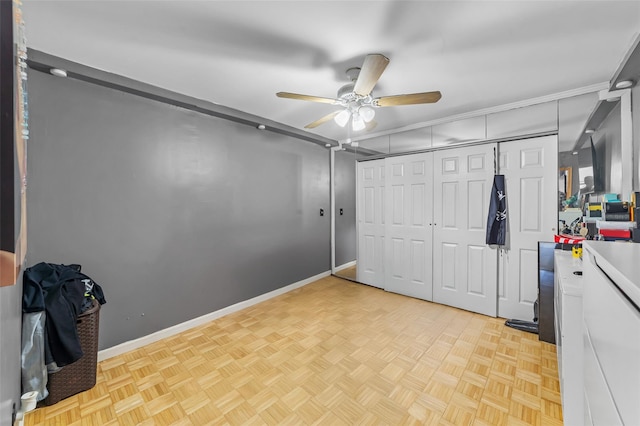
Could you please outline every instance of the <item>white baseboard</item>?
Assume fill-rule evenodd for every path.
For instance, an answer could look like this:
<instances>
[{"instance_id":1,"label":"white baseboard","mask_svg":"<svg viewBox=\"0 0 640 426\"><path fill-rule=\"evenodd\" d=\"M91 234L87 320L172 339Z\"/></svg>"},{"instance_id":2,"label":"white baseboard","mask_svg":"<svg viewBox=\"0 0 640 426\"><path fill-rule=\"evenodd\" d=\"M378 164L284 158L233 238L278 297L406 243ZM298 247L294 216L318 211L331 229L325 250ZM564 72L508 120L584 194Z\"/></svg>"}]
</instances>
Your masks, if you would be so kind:
<instances>
[{"instance_id":1,"label":"white baseboard","mask_svg":"<svg viewBox=\"0 0 640 426\"><path fill-rule=\"evenodd\" d=\"M356 260L350 262L348 262L342 265L338 266L335 267L335 271L337 272L342 270L356 265Z\"/></svg>"},{"instance_id":2,"label":"white baseboard","mask_svg":"<svg viewBox=\"0 0 640 426\"><path fill-rule=\"evenodd\" d=\"M139 348L165 338L178 334L187 330L249 307L306 285L325 277L330 276L330 270L306 279L250 299L235 304L167 328L142 337L137 339L125 342L98 352L97 357L98 361L105 360Z\"/></svg>"}]
</instances>

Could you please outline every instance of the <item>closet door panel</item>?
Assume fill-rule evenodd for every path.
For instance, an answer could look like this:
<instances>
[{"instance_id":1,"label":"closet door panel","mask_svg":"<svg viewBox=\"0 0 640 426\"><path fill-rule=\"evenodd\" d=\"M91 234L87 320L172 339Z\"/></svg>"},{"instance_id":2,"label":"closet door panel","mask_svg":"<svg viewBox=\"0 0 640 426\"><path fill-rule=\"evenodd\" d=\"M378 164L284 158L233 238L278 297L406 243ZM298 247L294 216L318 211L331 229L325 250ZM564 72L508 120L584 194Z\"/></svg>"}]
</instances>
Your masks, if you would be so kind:
<instances>
[{"instance_id":1,"label":"closet door panel","mask_svg":"<svg viewBox=\"0 0 640 426\"><path fill-rule=\"evenodd\" d=\"M386 212L390 220L385 224L386 250L386 257L389 261L390 269L386 270L384 289L389 291L427 300L432 300L431 272L432 250L432 233L431 229L432 219L432 152L394 157L385 159L387 180L386 185L388 201Z\"/></svg>"},{"instance_id":2,"label":"closet door panel","mask_svg":"<svg viewBox=\"0 0 640 426\"><path fill-rule=\"evenodd\" d=\"M441 225L443 229L456 230L458 229L458 223L459 217L458 212L459 190L458 192L459 182L442 182L441 201L441 205L435 204L437 209L441 209L442 215Z\"/></svg>"},{"instance_id":3,"label":"closet door panel","mask_svg":"<svg viewBox=\"0 0 640 426\"><path fill-rule=\"evenodd\" d=\"M498 308L500 317L531 321L534 315L533 306L538 294L537 251L538 241L552 241L556 232L557 214L557 135L501 143L499 147L499 172L505 175L505 188L507 199L507 243L504 251L500 251L499 268L499 291Z\"/></svg>"},{"instance_id":4,"label":"closet door panel","mask_svg":"<svg viewBox=\"0 0 640 426\"><path fill-rule=\"evenodd\" d=\"M449 243L443 242L441 245L442 254L441 259L442 264L440 268L441 272L440 278L438 281L441 287L448 290L455 291L456 289L456 260L458 257L457 252L458 248L458 244L454 243Z\"/></svg>"},{"instance_id":5,"label":"closet door panel","mask_svg":"<svg viewBox=\"0 0 640 426\"><path fill-rule=\"evenodd\" d=\"M491 316L497 316L497 252L485 244L486 230L490 193L494 172L494 144L481 145L434 152L434 189L433 264L433 301Z\"/></svg>"},{"instance_id":6,"label":"closet door panel","mask_svg":"<svg viewBox=\"0 0 640 426\"><path fill-rule=\"evenodd\" d=\"M357 275L359 281L382 289L384 281L384 268L385 262L384 255L385 183L385 171L384 160L373 160L375 161L359 162L357 166L358 210L357 216L358 218Z\"/></svg>"}]
</instances>

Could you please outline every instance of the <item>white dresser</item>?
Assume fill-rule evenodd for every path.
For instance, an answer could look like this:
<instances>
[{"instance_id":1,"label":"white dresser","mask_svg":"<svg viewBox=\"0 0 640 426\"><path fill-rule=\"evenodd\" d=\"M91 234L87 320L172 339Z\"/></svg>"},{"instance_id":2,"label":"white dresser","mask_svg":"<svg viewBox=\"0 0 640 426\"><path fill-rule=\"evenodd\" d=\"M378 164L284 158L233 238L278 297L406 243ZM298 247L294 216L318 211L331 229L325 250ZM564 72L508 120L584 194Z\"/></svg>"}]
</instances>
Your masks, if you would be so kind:
<instances>
[{"instance_id":1,"label":"white dresser","mask_svg":"<svg viewBox=\"0 0 640 426\"><path fill-rule=\"evenodd\" d=\"M556 339L556 345L562 401L564 424L569 425L584 425L583 394L583 310L582 305L583 277L573 273L577 271L582 272L582 259L572 257L571 251L555 250L554 255L554 316Z\"/></svg>"},{"instance_id":2,"label":"white dresser","mask_svg":"<svg viewBox=\"0 0 640 426\"><path fill-rule=\"evenodd\" d=\"M583 306L584 322L583 326L584 398L584 421L580 424L597 425L640 425L640 309L640 244L611 242L593 242L583 243Z\"/></svg>"}]
</instances>

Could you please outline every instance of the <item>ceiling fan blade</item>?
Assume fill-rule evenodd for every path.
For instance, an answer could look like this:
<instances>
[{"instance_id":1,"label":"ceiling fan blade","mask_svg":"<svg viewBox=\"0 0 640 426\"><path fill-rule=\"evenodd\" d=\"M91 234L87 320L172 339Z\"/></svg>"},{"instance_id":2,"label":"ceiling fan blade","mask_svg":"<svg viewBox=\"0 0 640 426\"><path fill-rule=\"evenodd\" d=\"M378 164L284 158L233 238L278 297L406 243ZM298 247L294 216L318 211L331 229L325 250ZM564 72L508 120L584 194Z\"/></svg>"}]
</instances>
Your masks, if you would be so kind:
<instances>
[{"instance_id":1,"label":"ceiling fan blade","mask_svg":"<svg viewBox=\"0 0 640 426\"><path fill-rule=\"evenodd\" d=\"M311 129L314 128L331 120L338 114L342 111L341 110L337 110L313 122L306 125L305 128Z\"/></svg>"},{"instance_id":2,"label":"ceiling fan blade","mask_svg":"<svg viewBox=\"0 0 640 426\"><path fill-rule=\"evenodd\" d=\"M286 92L279 92L275 95L282 98L296 99L300 100L316 102L332 104L339 104L339 101L337 99L322 97Z\"/></svg>"},{"instance_id":3,"label":"ceiling fan blade","mask_svg":"<svg viewBox=\"0 0 640 426\"><path fill-rule=\"evenodd\" d=\"M398 95L382 97L374 100L374 104L381 107L394 106L418 104L433 103L437 102L441 97L441 93L437 90L432 92L428 92L409 94Z\"/></svg>"},{"instance_id":4,"label":"ceiling fan blade","mask_svg":"<svg viewBox=\"0 0 640 426\"><path fill-rule=\"evenodd\" d=\"M366 96L370 94L378 80L389 63L389 59L383 55L379 54L371 54L366 56L360 71L354 87L354 92L361 96Z\"/></svg>"},{"instance_id":5,"label":"ceiling fan blade","mask_svg":"<svg viewBox=\"0 0 640 426\"><path fill-rule=\"evenodd\" d=\"M365 128L366 131L370 131L374 129L377 125L378 124L377 121L373 120L365 124L366 127Z\"/></svg>"}]
</instances>

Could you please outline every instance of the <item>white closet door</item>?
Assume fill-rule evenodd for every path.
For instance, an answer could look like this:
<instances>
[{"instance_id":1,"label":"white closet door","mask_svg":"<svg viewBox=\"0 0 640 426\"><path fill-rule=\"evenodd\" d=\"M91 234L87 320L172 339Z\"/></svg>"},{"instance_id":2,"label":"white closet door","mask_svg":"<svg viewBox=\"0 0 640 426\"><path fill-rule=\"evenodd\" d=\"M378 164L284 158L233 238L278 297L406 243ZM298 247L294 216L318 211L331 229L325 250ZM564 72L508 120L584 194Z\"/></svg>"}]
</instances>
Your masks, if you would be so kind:
<instances>
[{"instance_id":1,"label":"white closet door","mask_svg":"<svg viewBox=\"0 0 640 426\"><path fill-rule=\"evenodd\" d=\"M501 143L499 147L499 172L505 175L505 190L507 197L507 222L508 226L506 251L501 251L499 264L498 313L500 317L532 321L534 314L533 305L538 293L538 262L537 245L538 241L553 241L557 223L557 135Z\"/></svg>"},{"instance_id":2,"label":"white closet door","mask_svg":"<svg viewBox=\"0 0 640 426\"><path fill-rule=\"evenodd\" d=\"M385 163L384 159L369 161L357 163L357 191L358 204L357 212L358 216L357 281L380 288L384 288L384 272L385 208Z\"/></svg>"},{"instance_id":3,"label":"white closet door","mask_svg":"<svg viewBox=\"0 0 640 426\"><path fill-rule=\"evenodd\" d=\"M432 249L432 164L433 152L386 158L386 191L387 195L385 232L386 242L385 290L427 300L432 300L432 276L431 271Z\"/></svg>"},{"instance_id":4,"label":"white closet door","mask_svg":"<svg viewBox=\"0 0 640 426\"><path fill-rule=\"evenodd\" d=\"M434 217L433 240L433 301L440 303L491 316L497 316L497 250L485 245L487 217L494 172L494 150L496 144L481 145L434 152Z\"/></svg>"}]
</instances>

